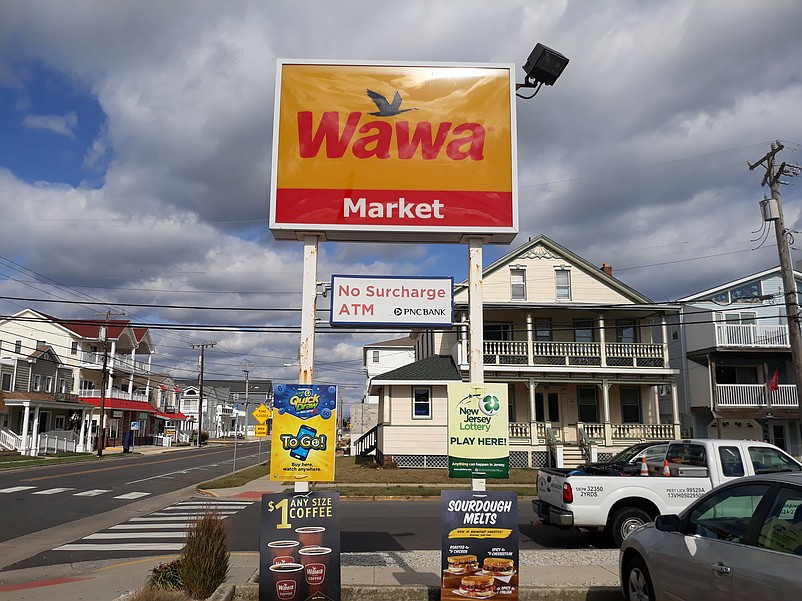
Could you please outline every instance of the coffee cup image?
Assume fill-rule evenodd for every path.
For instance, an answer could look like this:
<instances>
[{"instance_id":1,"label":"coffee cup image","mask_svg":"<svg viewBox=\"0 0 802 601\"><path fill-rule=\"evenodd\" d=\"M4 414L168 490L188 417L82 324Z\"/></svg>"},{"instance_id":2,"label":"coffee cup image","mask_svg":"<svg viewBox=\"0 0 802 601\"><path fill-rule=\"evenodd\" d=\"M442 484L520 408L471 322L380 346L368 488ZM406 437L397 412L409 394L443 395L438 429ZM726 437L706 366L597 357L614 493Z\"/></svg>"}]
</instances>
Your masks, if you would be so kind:
<instances>
[{"instance_id":1,"label":"coffee cup image","mask_svg":"<svg viewBox=\"0 0 802 601\"><path fill-rule=\"evenodd\" d=\"M325 527L317 526L307 526L305 527L301 527L294 529L301 547L310 546L320 546L323 542L323 537L325 533Z\"/></svg>"},{"instance_id":2,"label":"coffee cup image","mask_svg":"<svg viewBox=\"0 0 802 601\"><path fill-rule=\"evenodd\" d=\"M300 546L299 541L289 540L270 541L267 546L269 560L271 564L277 564L298 563L297 551Z\"/></svg>"},{"instance_id":3,"label":"coffee cup image","mask_svg":"<svg viewBox=\"0 0 802 601\"><path fill-rule=\"evenodd\" d=\"M322 586L325 581L327 569L332 550L331 548L320 546L308 546L300 549L299 554L301 558L301 563L304 567L306 582L313 590Z\"/></svg>"},{"instance_id":4,"label":"coffee cup image","mask_svg":"<svg viewBox=\"0 0 802 601\"><path fill-rule=\"evenodd\" d=\"M284 563L271 565L270 570L274 585L277 599L281 601L292 601L298 595L300 582L303 577L304 570L304 566L298 563Z\"/></svg>"}]
</instances>

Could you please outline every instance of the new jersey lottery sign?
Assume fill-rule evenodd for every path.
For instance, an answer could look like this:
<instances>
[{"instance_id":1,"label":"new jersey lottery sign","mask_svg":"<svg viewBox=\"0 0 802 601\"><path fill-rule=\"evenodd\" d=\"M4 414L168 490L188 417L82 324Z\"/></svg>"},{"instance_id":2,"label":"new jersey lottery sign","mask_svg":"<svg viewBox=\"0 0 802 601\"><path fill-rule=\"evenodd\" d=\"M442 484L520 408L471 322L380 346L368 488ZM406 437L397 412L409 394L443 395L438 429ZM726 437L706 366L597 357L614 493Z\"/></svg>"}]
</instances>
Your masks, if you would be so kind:
<instances>
[{"instance_id":1,"label":"new jersey lottery sign","mask_svg":"<svg viewBox=\"0 0 802 601\"><path fill-rule=\"evenodd\" d=\"M518 231L513 65L350 63L279 61L277 69L270 218L270 229L276 239L297 239L307 233L323 233L328 240L459 242L467 235L485 235L490 242L509 243Z\"/></svg>"}]
</instances>

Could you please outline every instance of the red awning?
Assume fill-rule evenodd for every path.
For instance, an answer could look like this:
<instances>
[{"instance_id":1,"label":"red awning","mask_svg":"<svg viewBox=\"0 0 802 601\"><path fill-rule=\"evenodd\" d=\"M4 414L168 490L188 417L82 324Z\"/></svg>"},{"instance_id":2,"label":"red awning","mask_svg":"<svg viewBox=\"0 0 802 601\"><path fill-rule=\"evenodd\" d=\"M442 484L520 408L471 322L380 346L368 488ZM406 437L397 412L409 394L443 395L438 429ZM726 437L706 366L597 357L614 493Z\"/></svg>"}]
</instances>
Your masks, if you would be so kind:
<instances>
[{"instance_id":1,"label":"red awning","mask_svg":"<svg viewBox=\"0 0 802 601\"><path fill-rule=\"evenodd\" d=\"M158 385L161 390L167 390L166 386L161 384Z\"/></svg>"},{"instance_id":2,"label":"red awning","mask_svg":"<svg viewBox=\"0 0 802 601\"><path fill-rule=\"evenodd\" d=\"M156 417L161 418L167 420L173 419L180 420L184 420L189 419L189 417L180 412L169 413L165 413L157 410Z\"/></svg>"},{"instance_id":3,"label":"red awning","mask_svg":"<svg viewBox=\"0 0 802 601\"><path fill-rule=\"evenodd\" d=\"M175 392L180 394L181 392L181 390L179 388L175 387L174 390Z\"/></svg>"},{"instance_id":4,"label":"red awning","mask_svg":"<svg viewBox=\"0 0 802 601\"><path fill-rule=\"evenodd\" d=\"M119 399L111 397L105 399L104 405L105 409L113 409L133 411L150 412L157 413L156 409L147 402ZM94 397L78 397L81 402L92 405L96 407L100 407L100 398Z\"/></svg>"}]
</instances>

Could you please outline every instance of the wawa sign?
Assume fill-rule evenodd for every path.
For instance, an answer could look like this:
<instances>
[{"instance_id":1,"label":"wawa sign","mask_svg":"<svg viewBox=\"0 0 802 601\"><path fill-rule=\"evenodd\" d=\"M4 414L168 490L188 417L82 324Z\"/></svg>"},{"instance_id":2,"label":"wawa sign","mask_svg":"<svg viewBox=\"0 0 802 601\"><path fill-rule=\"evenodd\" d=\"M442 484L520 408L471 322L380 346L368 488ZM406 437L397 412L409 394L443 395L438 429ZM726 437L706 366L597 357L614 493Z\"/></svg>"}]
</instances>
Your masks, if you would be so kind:
<instances>
[{"instance_id":1,"label":"wawa sign","mask_svg":"<svg viewBox=\"0 0 802 601\"><path fill-rule=\"evenodd\" d=\"M488 242L509 243L518 231L513 65L437 64L423 65L316 63L279 60L277 70L270 218L270 227L275 239L296 239L315 232L335 241L460 242L470 235L484 236Z\"/></svg>"}]
</instances>

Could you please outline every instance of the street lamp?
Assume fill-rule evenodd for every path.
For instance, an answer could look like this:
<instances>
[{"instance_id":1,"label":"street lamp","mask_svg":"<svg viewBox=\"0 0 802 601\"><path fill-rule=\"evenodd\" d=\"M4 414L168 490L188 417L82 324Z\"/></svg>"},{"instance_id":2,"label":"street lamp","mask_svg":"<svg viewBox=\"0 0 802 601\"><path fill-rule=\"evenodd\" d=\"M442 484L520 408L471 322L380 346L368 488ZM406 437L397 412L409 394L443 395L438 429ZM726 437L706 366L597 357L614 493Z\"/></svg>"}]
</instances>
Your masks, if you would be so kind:
<instances>
[{"instance_id":1,"label":"street lamp","mask_svg":"<svg viewBox=\"0 0 802 601\"><path fill-rule=\"evenodd\" d=\"M523 68L526 74L523 84L516 84L516 90L522 88L533 88L536 90L529 96L517 95L525 99L531 99L537 94L543 85L551 86L556 82L569 62L568 58L550 48L538 43L530 54Z\"/></svg>"}]
</instances>

